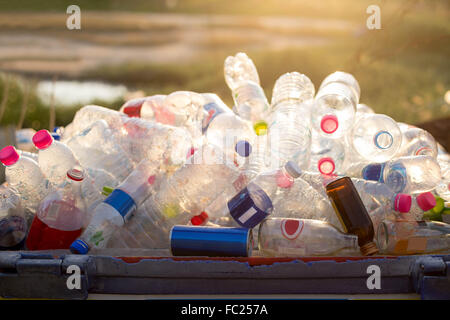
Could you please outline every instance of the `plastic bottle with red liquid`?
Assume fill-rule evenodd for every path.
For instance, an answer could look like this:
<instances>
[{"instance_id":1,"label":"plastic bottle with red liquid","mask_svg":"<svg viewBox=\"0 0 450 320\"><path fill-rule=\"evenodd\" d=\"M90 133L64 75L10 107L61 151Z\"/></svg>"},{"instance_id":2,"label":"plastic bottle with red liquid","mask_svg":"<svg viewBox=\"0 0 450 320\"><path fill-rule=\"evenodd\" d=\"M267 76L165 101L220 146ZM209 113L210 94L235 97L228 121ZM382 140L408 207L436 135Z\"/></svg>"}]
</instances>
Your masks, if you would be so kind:
<instances>
[{"instance_id":1,"label":"plastic bottle with red liquid","mask_svg":"<svg viewBox=\"0 0 450 320\"><path fill-rule=\"evenodd\" d=\"M57 189L46 197L39 206L29 232L26 245L29 250L68 249L70 245L81 233L86 217L85 204L81 196L81 185L84 178L84 172L76 168L68 170L66 181Z\"/></svg>"}]
</instances>

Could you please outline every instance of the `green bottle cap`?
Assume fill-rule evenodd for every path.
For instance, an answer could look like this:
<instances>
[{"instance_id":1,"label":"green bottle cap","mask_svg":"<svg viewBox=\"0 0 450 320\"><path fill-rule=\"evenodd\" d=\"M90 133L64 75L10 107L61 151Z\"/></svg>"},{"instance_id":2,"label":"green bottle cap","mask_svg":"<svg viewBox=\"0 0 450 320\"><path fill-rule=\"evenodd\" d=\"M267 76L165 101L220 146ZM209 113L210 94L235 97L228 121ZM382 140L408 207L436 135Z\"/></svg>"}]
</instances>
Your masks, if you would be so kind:
<instances>
[{"instance_id":1,"label":"green bottle cap","mask_svg":"<svg viewBox=\"0 0 450 320\"><path fill-rule=\"evenodd\" d=\"M112 192L115 189L113 188L108 186L104 186L102 190L102 194L105 196L109 196Z\"/></svg>"},{"instance_id":2,"label":"green bottle cap","mask_svg":"<svg viewBox=\"0 0 450 320\"><path fill-rule=\"evenodd\" d=\"M444 207L445 201L443 199L439 197L435 197L436 199L436 203L435 207L430 210L436 212L434 213L439 213L443 211L445 206Z\"/></svg>"}]
</instances>

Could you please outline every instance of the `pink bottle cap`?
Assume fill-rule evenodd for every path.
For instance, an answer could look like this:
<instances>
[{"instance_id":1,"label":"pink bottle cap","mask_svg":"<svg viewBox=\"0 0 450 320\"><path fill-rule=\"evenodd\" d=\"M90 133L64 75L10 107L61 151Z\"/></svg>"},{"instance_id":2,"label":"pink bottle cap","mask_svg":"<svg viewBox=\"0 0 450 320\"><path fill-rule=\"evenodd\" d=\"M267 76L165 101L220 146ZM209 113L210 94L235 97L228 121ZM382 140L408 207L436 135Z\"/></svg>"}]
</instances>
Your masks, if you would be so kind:
<instances>
[{"instance_id":1,"label":"pink bottle cap","mask_svg":"<svg viewBox=\"0 0 450 320\"><path fill-rule=\"evenodd\" d=\"M294 183L294 182L293 178L281 170L277 172L276 177L276 181L278 186L282 188L290 188Z\"/></svg>"},{"instance_id":2,"label":"pink bottle cap","mask_svg":"<svg viewBox=\"0 0 450 320\"><path fill-rule=\"evenodd\" d=\"M42 150L48 148L53 142L53 138L49 132L48 130L43 129L35 133L32 139L33 142L36 147L37 148Z\"/></svg>"},{"instance_id":3,"label":"pink bottle cap","mask_svg":"<svg viewBox=\"0 0 450 320\"><path fill-rule=\"evenodd\" d=\"M67 171L67 177L75 181L82 181L84 178L84 173L83 171L79 169L74 168Z\"/></svg>"},{"instance_id":4,"label":"pink bottle cap","mask_svg":"<svg viewBox=\"0 0 450 320\"><path fill-rule=\"evenodd\" d=\"M195 226L202 225L207 221L209 217L207 213L205 212L201 212L200 214L195 216L191 218L191 224Z\"/></svg>"},{"instance_id":5,"label":"pink bottle cap","mask_svg":"<svg viewBox=\"0 0 450 320\"><path fill-rule=\"evenodd\" d=\"M147 180L150 185L153 185L156 179L156 176L154 175L150 175L152 176L149 176L148 180Z\"/></svg>"},{"instance_id":6,"label":"pink bottle cap","mask_svg":"<svg viewBox=\"0 0 450 320\"><path fill-rule=\"evenodd\" d=\"M322 131L328 134L332 134L333 133L337 130L339 125L337 117L334 115L325 115L322 119L320 124Z\"/></svg>"},{"instance_id":7,"label":"pink bottle cap","mask_svg":"<svg viewBox=\"0 0 450 320\"><path fill-rule=\"evenodd\" d=\"M430 192L424 192L426 193L422 193L417 196L416 199L418 205L423 211L427 211L433 209L436 205L436 200L432 193Z\"/></svg>"},{"instance_id":8,"label":"pink bottle cap","mask_svg":"<svg viewBox=\"0 0 450 320\"><path fill-rule=\"evenodd\" d=\"M324 158L321 158L318 162L318 169L321 174L329 175L330 174L334 172L335 168L335 164L332 158L328 157Z\"/></svg>"},{"instance_id":9,"label":"pink bottle cap","mask_svg":"<svg viewBox=\"0 0 450 320\"><path fill-rule=\"evenodd\" d=\"M8 147L4 147L0 152L0 161L6 166L12 165L18 161L20 156L14 146L6 146Z\"/></svg>"},{"instance_id":10,"label":"pink bottle cap","mask_svg":"<svg viewBox=\"0 0 450 320\"><path fill-rule=\"evenodd\" d=\"M412 200L411 196L407 194L402 194L400 193L396 195L394 203L394 210L402 213L406 213L410 211L412 202Z\"/></svg>"}]
</instances>

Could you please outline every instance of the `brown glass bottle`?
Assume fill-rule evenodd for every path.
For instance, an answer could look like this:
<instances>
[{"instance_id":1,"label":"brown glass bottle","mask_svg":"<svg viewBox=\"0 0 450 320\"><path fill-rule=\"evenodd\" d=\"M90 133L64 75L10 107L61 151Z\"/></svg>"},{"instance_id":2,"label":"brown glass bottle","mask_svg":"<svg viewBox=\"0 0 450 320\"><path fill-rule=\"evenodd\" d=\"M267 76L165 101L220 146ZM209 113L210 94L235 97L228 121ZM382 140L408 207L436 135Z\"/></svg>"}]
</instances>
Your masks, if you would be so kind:
<instances>
[{"instance_id":1,"label":"brown glass bottle","mask_svg":"<svg viewBox=\"0 0 450 320\"><path fill-rule=\"evenodd\" d=\"M366 256L378 253L378 248L373 240L374 236L374 230L372 222L362 201L357 191L349 177L344 177L329 183L326 187L326 192L346 233L357 235L361 253Z\"/></svg>"}]
</instances>

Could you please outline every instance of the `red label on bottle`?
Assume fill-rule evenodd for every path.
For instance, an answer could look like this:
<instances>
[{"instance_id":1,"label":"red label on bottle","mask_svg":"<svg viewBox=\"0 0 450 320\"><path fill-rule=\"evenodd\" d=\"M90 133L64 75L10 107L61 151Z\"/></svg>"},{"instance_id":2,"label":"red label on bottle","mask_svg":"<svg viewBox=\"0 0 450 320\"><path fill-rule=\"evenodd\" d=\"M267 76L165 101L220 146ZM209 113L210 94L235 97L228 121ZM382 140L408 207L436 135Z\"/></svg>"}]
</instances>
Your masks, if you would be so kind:
<instances>
[{"instance_id":1,"label":"red label on bottle","mask_svg":"<svg viewBox=\"0 0 450 320\"><path fill-rule=\"evenodd\" d=\"M281 227L282 236L289 240L295 240L301 233L304 227L304 222L302 221L290 219L282 220Z\"/></svg>"}]
</instances>

